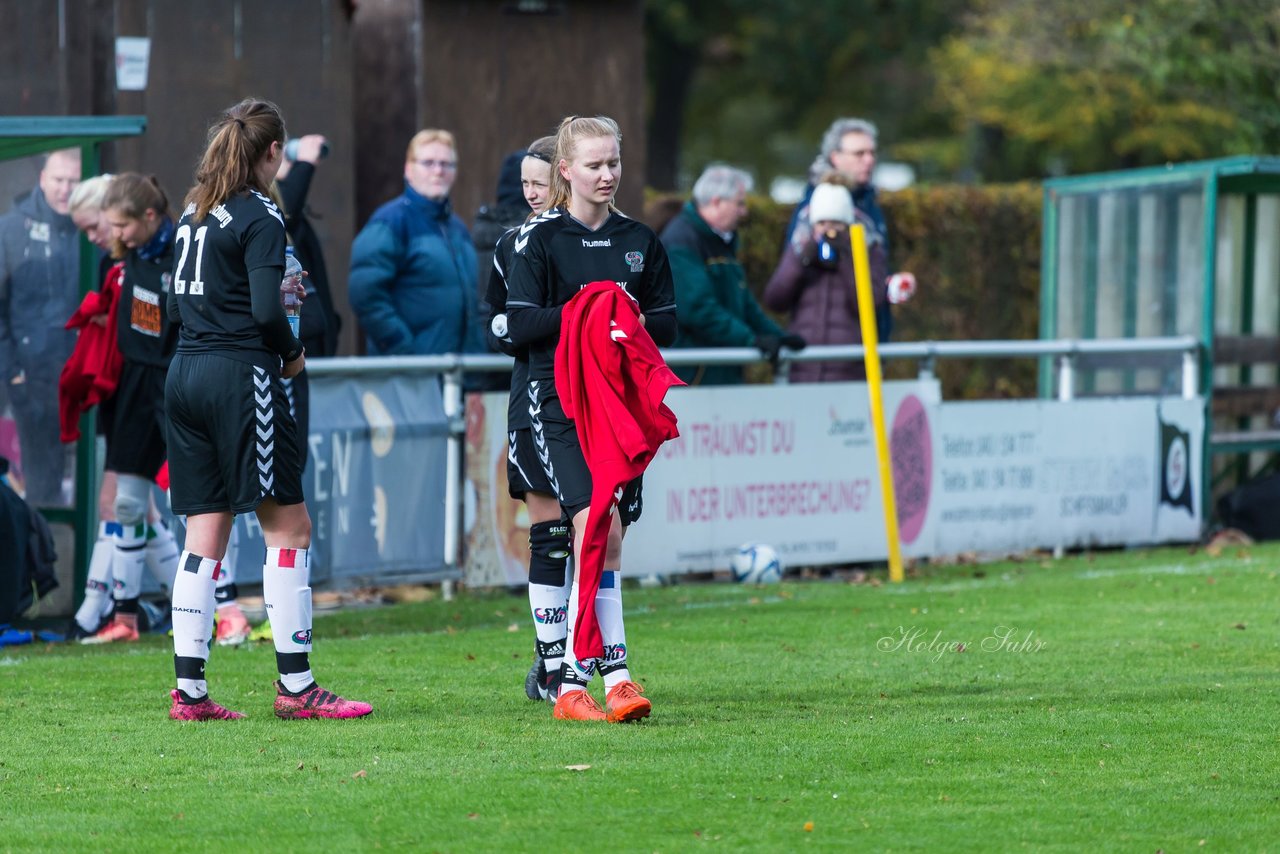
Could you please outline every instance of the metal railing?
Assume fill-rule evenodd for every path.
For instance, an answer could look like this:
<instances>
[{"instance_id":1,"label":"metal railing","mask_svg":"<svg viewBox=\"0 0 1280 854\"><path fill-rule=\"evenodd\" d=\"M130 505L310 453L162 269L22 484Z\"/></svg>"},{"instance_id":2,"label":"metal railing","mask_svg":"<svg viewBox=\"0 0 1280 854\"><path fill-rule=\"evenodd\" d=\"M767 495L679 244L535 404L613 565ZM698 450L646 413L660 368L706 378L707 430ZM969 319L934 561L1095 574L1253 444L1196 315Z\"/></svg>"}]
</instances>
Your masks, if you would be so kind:
<instances>
[{"instance_id":1,"label":"metal railing","mask_svg":"<svg viewBox=\"0 0 1280 854\"><path fill-rule=\"evenodd\" d=\"M1181 355L1181 397L1191 399L1199 393L1200 344L1193 336L1182 336L1156 338L1028 341L1006 340L889 343L878 348L881 360L917 359L921 378L932 377L938 358L1055 358L1059 401L1073 400L1078 360L1082 357L1141 355ZM513 359L503 355L446 355L432 356L345 357L309 359L307 369L312 376L358 376L363 374L428 373L441 374L443 405L449 432L446 462L444 562L449 569L458 570L461 536L462 457L465 428L463 406L464 372L509 372ZM762 361L757 348L664 349L663 356L670 365L742 365ZM865 348L860 345L841 346L814 346L798 352L783 350L779 358L780 363L865 359ZM451 593L451 583L446 582L446 596Z\"/></svg>"}]
</instances>

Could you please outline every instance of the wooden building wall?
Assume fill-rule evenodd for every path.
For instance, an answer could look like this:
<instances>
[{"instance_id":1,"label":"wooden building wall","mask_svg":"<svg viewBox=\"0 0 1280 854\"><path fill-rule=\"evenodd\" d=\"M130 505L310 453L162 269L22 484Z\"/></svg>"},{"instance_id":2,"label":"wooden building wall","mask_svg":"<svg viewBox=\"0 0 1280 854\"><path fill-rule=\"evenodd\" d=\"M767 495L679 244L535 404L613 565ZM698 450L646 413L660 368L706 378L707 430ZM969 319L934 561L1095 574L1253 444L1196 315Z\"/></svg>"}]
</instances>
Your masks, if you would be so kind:
<instances>
[{"instance_id":1,"label":"wooden building wall","mask_svg":"<svg viewBox=\"0 0 1280 854\"><path fill-rule=\"evenodd\" d=\"M638 217L642 210L645 169L644 119L645 111L643 0L550 0L530 3L504 0L361 0L356 17L356 122L359 148L357 221L363 222L378 205L402 191L405 147L413 133L424 126L451 129L459 141L460 167L453 195L454 208L469 224L480 205L493 200L499 166L506 154L553 130L565 114L606 114L618 120L624 135L624 172L619 194L620 208ZM520 9L547 10L523 14Z\"/></svg>"},{"instance_id":2,"label":"wooden building wall","mask_svg":"<svg viewBox=\"0 0 1280 854\"><path fill-rule=\"evenodd\" d=\"M139 114L148 118L145 136L105 146L103 167L111 171L140 171L157 175L177 210L186 192L210 122L223 109L251 94L273 100L281 107L291 134L322 133L330 139L331 155L319 168L309 195L309 214L323 241L336 306L346 307L346 273L354 227L353 188L356 158L352 111L351 9L345 0L10 0L0 3L0 115ZM115 37L142 36L151 38L149 71L146 91L117 91L115 73ZM344 323L343 348L350 353L356 338L353 322ZM34 182L22 177L28 189Z\"/></svg>"},{"instance_id":3,"label":"wooden building wall","mask_svg":"<svg viewBox=\"0 0 1280 854\"><path fill-rule=\"evenodd\" d=\"M103 166L113 171L134 170L157 174L177 208L185 194L210 121L222 109L250 94L268 98L282 106L291 134L324 133L331 141L331 155L320 167L310 195L309 213L324 242L336 307L344 314L342 353L362 350L348 307L346 281L351 240L373 209L402 190L405 145L416 129L432 126L453 130L459 142L460 167L453 197L455 211L470 225L478 206L493 199L499 164L508 153L553 130L565 114L608 114L620 122L624 136L624 170L618 203L630 215L641 216L645 181L643 0L178 0L0 0L0 115L143 114L149 119L146 136L106 147ZM116 36L148 36L152 40L148 84L143 93L116 90L114 50ZM0 192L6 199L35 185L33 165L0 163Z\"/></svg>"}]
</instances>

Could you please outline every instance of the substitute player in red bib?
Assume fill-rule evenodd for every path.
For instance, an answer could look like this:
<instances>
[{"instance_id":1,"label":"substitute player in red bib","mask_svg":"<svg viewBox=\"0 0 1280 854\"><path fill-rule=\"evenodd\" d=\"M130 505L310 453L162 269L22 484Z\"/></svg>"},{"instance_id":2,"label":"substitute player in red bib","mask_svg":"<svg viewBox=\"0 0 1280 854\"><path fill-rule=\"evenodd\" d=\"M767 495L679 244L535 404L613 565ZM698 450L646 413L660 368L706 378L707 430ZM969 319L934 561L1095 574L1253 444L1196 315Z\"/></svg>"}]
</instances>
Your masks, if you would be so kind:
<instances>
[{"instance_id":1,"label":"substitute player in red bib","mask_svg":"<svg viewBox=\"0 0 1280 854\"><path fill-rule=\"evenodd\" d=\"M514 242L515 254L508 277L507 313L510 338L515 345L529 347L529 414L534 439L546 476L573 525L575 558L580 556L592 494L592 479L573 421L568 418L557 395L554 366L563 306L587 284L611 280L637 302L647 332L658 345L673 344L677 329L673 283L663 247L652 229L619 213L612 204L621 176L621 133L612 118L565 118L558 131L553 161L551 197L547 211L520 227ZM560 719L630 721L648 716L652 706L628 671L620 576L622 528L639 517L642 504L638 478L625 489L610 527L603 573L594 603L605 652L601 658L581 660L574 654L572 629L569 635L554 716ZM586 689L597 670L605 683L606 701L603 711ZM577 603L581 563L576 560L569 610L571 627Z\"/></svg>"},{"instance_id":2,"label":"substitute player in red bib","mask_svg":"<svg viewBox=\"0 0 1280 854\"><path fill-rule=\"evenodd\" d=\"M311 674L312 619L309 561L311 522L303 497L298 435L280 379L296 376L304 367L303 346L291 332L279 299L286 243L283 215L267 194L283 157L286 127L276 105L250 98L227 110L210 129L208 144L175 234L176 263L168 303L169 318L182 321L181 334L165 387L172 509L187 516L187 539L174 586L173 623L177 684L169 717L180 721L242 718L209 698L205 674L214 614L214 590L235 513L256 512L267 545L262 589L276 648L277 670L275 714L282 718L351 718L370 714L371 705L342 698L317 686Z\"/></svg>"}]
</instances>

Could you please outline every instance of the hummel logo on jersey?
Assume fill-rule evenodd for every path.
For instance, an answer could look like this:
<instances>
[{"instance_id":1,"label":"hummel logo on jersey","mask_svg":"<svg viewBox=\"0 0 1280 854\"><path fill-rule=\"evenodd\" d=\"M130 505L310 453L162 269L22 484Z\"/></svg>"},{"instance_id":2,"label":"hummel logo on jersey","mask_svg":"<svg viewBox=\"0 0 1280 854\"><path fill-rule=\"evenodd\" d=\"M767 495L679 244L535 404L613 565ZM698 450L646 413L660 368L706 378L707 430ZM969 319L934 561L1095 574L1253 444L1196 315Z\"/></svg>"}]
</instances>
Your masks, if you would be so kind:
<instances>
[{"instance_id":1,"label":"hummel logo on jersey","mask_svg":"<svg viewBox=\"0 0 1280 854\"><path fill-rule=\"evenodd\" d=\"M527 243L529 234L538 224L552 220L560 216L560 210L554 209L535 217L519 227L518 235L514 243L514 251L521 254Z\"/></svg>"},{"instance_id":2,"label":"hummel logo on jersey","mask_svg":"<svg viewBox=\"0 0 1280 854\"><path fill-rule=\"evenodd\" d=\"M284 223L282 215L279 209L273 201L269 197L262 194L255 190L249 191L262 202L269 213L283 225Z\"/></svg>"},{"instance_id":3,"label":"hummel logo on jersey","mask_svg":"<svg viewBox=\"0 0 1280 854\"><path fill-rule=\"evenodd\" d=\"M611 239L593 240L582 239L582 244L583 248L607 248L611 247Z\"/></svg>"}]
</instances>

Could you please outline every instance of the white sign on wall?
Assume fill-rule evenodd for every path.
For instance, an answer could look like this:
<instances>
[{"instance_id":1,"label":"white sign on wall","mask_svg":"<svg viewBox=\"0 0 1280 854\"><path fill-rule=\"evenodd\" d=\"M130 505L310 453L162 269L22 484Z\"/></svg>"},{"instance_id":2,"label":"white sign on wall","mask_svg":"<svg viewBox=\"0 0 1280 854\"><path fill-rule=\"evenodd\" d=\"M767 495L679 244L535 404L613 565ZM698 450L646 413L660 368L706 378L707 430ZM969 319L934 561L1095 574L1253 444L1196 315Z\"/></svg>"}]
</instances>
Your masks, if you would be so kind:
<instances>
[{"instance_id":1,"label":"white sign on wall","mask_svg":"<svg viewBox=\"0 0 1280 854\"><path fill-rule=\"evenodd\" d=\"M117 87L118 91L141 91L146 90L149 62L150 39L145 37L116 37L115 56Z\"/></svg>"},{"instance_id":2,"label":"white sign on wall","mask_svg":"<svg viewBox=\"0 0 1280 854\"><path fill-rule=\"evenodd\" d=\"M914 557L1080 546L1189 541L1200 537L1204 411L1201 399L1141 397L1069 401L1023 400L942 403L936 380L885 383L884 397L902 553ZM789 566L886 560L887 554L882 495L865 383L675 388L665 398L679 419L680 438L664 445L644 476L644 514L625 539L623 570L631 575L724 569L740 544L760 541L774 546ZM495 489L478 488L488 498L496 557L475 553L468 558L467 581L482 564L492 584L521 582L528 554L520 525L522 507L505 496L505 395L487 395L486 444L477 476L496 478Z\"/></svg>"},{"instance_id":3,"label":"white sign on wall","mask_svg":"<svg viewBox=\"0 0 1280 854\"><path fill-rule=\"evenodd\" d=\"M995 552L1041 547L1128 544L1198 539L1201 521L1199 478L1203 415L1201 401L1142 397L1069 401L1007 401L946 403L938 407L933 420L936 472L926 525L921 533L928 553Z\"/></svg>"}]
</instances>

